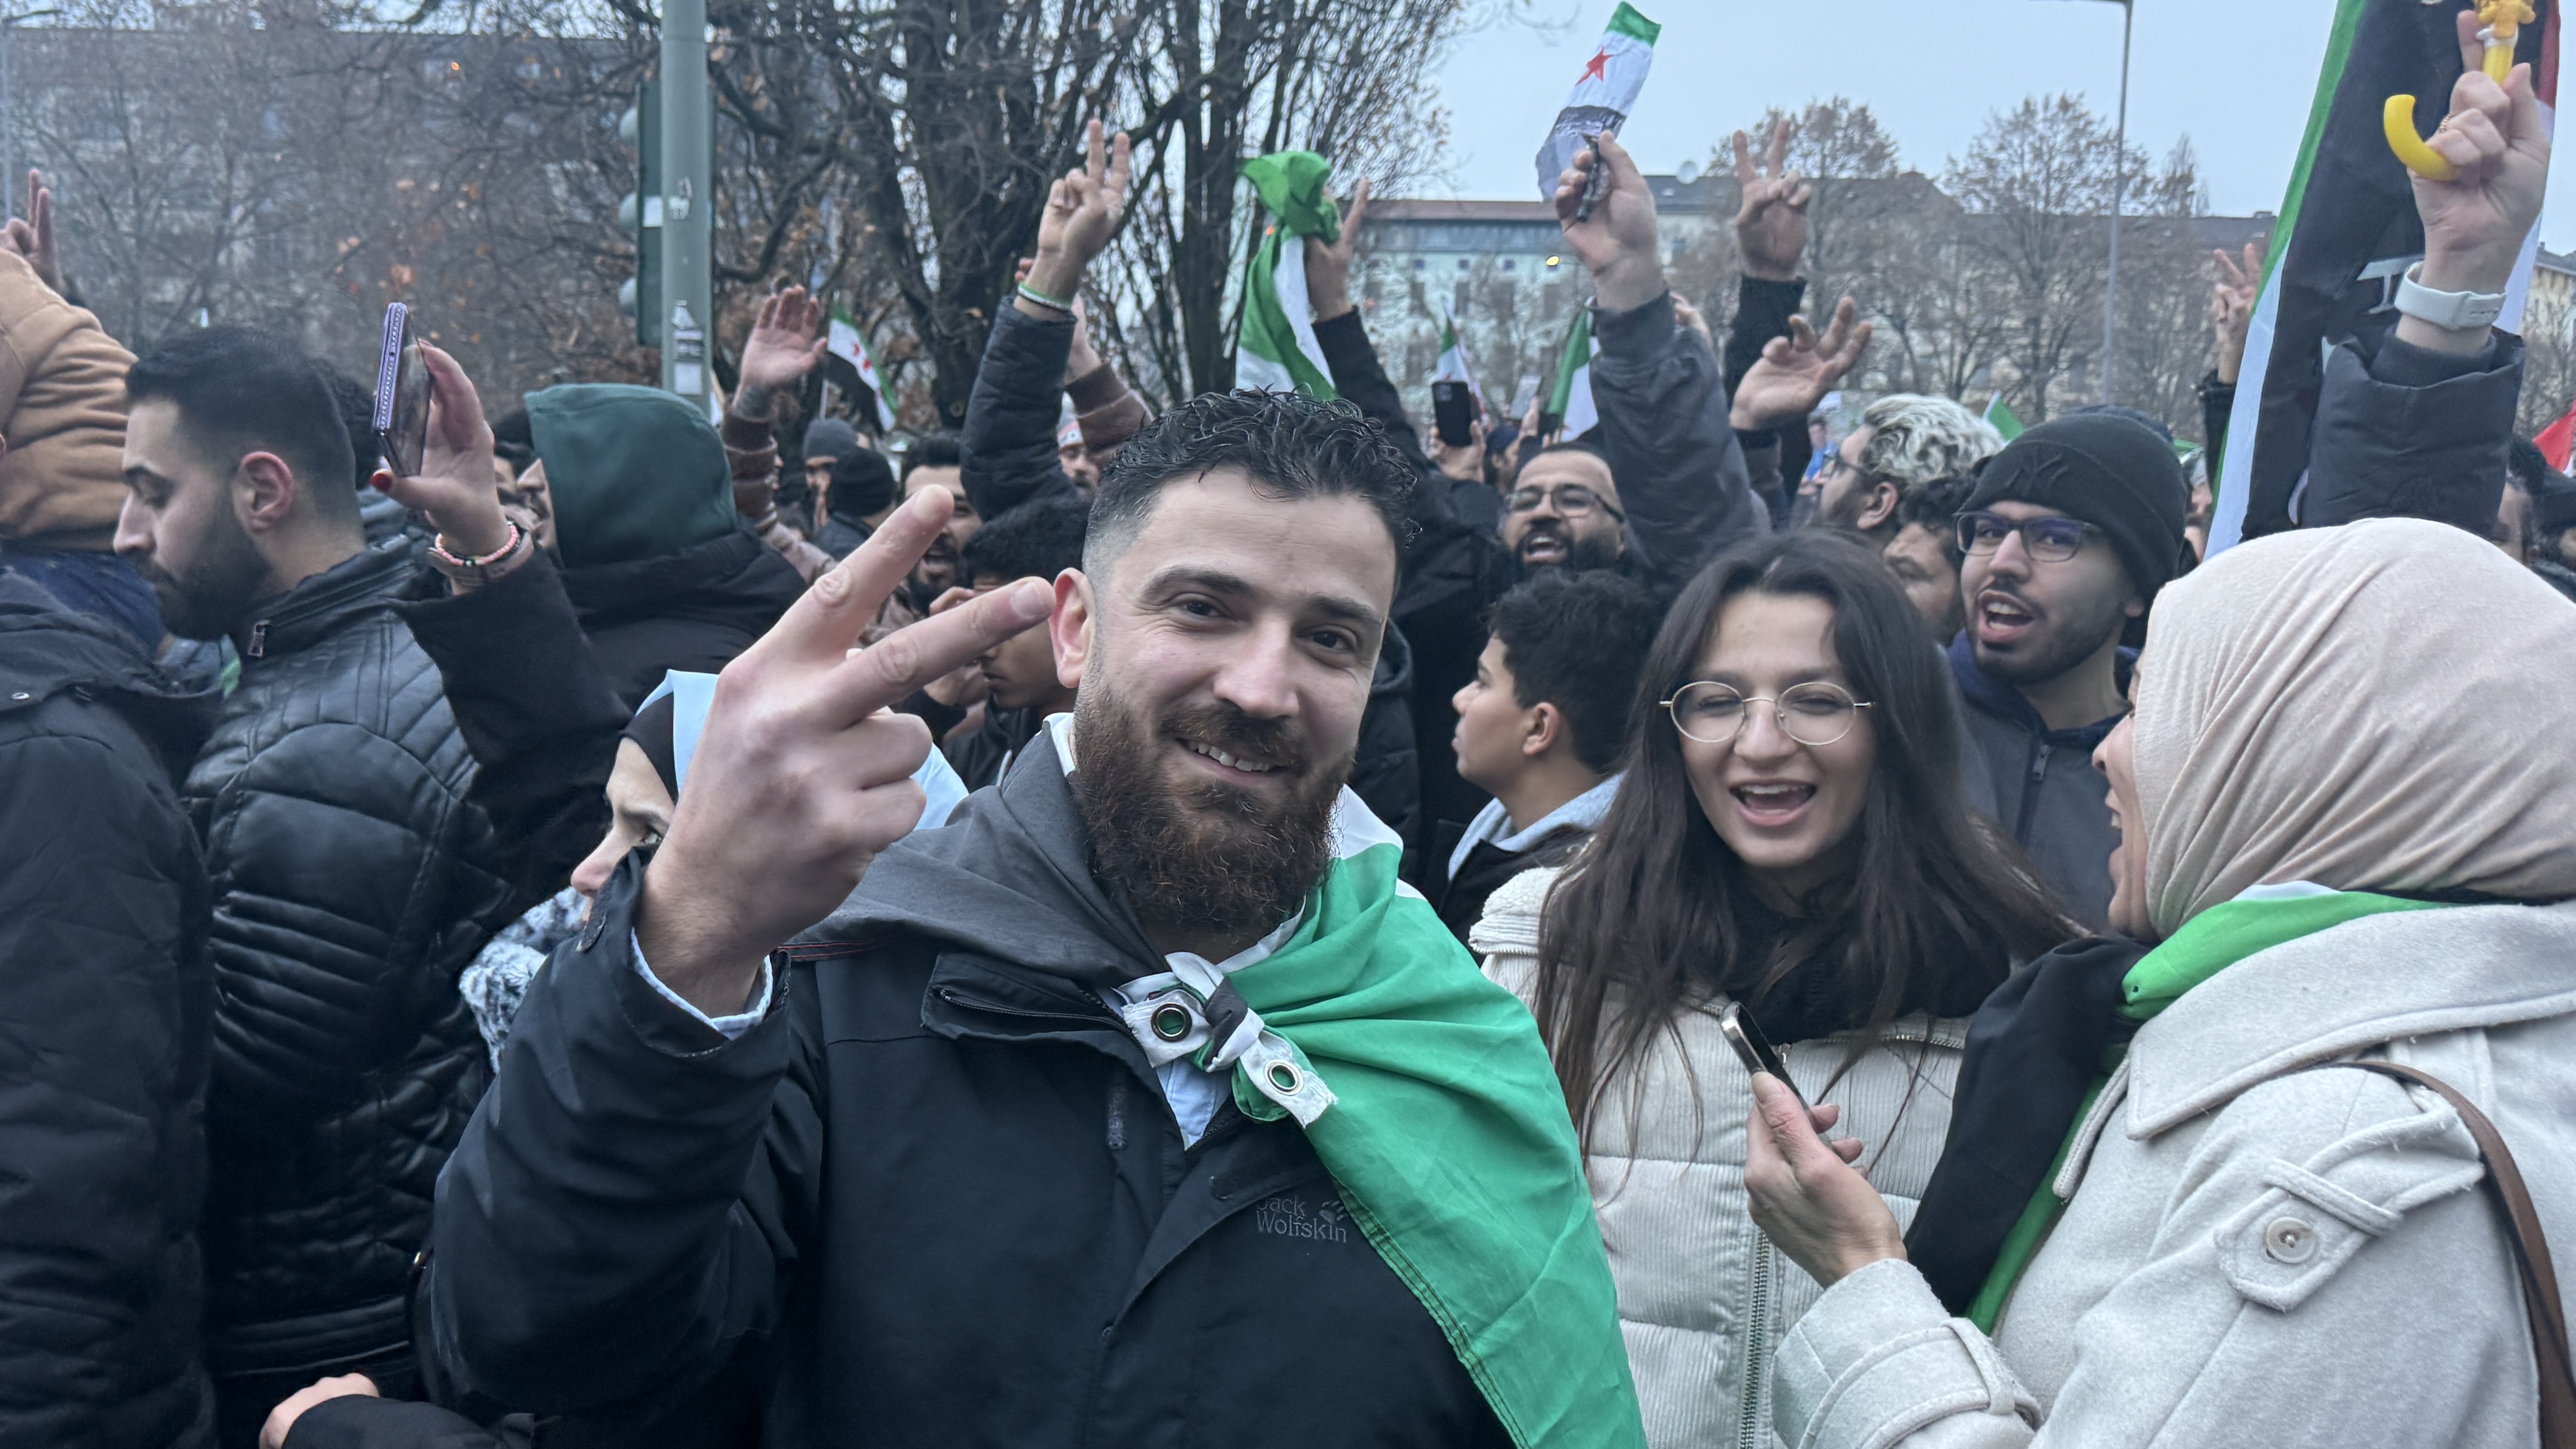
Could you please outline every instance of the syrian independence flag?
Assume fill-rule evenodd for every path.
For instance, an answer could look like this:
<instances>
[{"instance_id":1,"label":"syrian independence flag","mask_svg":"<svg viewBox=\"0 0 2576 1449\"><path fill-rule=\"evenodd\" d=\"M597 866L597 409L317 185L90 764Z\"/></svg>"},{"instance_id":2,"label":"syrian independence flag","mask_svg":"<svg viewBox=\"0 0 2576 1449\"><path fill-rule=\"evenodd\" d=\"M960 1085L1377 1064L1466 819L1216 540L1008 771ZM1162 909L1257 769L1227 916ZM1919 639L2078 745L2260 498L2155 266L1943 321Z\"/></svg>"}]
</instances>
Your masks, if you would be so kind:
<instances>
[{"instance_id":1,"label":"syrian independence flag","mask_svg":"<svg viewBox=\"0 0 2576 1449\"><path fill-rule=\"evenodd\" d=\"M830 378L847 395L864 389L873 400L882 430L891 431L895 425L895 414L887 402L882 384L857 322L845 309L837 305L831 309L826 346L827 358L836 360L844 366L830 368Z\"/></svg>"},{"instance_id":2,"label":"syrian independence flag","mask_svg":"<svg viewBox=\"0 0 2576 1449\"><path fill-rule=\"evenodd\" d=\"M1314 235L1328 244L1338 240L1340 217L1326 190L1331 164L1313 152L1293 151L1261 156L1242 165L1271 221L1245 275L1242 321L1237 339L1236 384L1241 388L1269 392L1298 392L1328 400L1339 397L1314 332L1304 270L1304 238Z\"/></svg>"},{"instance_id":3,"label":"syrian independence flag","mask_svg":"<svg viewBox=\"0 0 2576 1449\"><path fill-rule=\"evenodd\" d=\"M1561 175L1595 132L1618 132L1634 106L1649 71L1660 27L1621 0L1596 51L1586 62L1536 159L1538 190L1543 201L1553 201Z\"/></svg>"},{"instance_id":4,"label":"syrian independence flag","mask_svg":"<svg viewBox=\"0 0 2576 1449\"><path fill-rule=\"evenodd\" d=\"M2571 405L2568 412L2537 434L2534 441L2550 467L2562 474L2570 471L2571 457L2576 455L2576 405Z\"/></svg>"},{"instance_id":5,"label":"syrian independence flag","mask_svg":"<svg viewBox=\"0 0 2576 1449\"><path fill-rule=\"evenodd\" d=\"M2027 429L2017 416L2006 404L2001 394L1997 393L1991 400L1983 415L1983 420L1993 427L2007 443L2017 438Z\"/></svg>"},{"instance_id":6,"label":"syrian independence flag","mask_svg":"<svg viewBox=\"0 0 2576 1449\"><path fill-rule=\"evenodd\" d=\"M1444 305L1440 331L1441 348L1433 381L1465 382L1480 412L1485 410L1484 401L1465 348L1458 335L1453 318Z\"/></svg>"},{"instance_id":7,"label":"syrian independence flag","mask_svg":"<svg viewBox=\"0 0 2576 1449\"><path fill-rule=\"evenodd\" d=\"M1579 308L1560 358L1557 376L1544 411L1547 418L1555 421L1562 437L1572 440L1591 430L1599 420L1592 393L1590 377L1591 362L1599 347L1592 335L1590 308Z\"/></svg>"},{"instance_id":8,"label":"syrian independence flag","mask_svg":"<svg viewBox=\"0 0 2576 1449\"><path fill-rule=\"evenodd\" d=\"M2398 316L2392 304L2399 279L2426 249L2408 173L2386 144L2381 115L2389 96L2418 96L2418 125L2430 129L2444 114L2461 69L2454 15L2471 6L2459 0L2339 0L2304 140L2271 243L2271 260L2253 317L2220 472L2209 552L2292 526L2292 507L2305 481L2326 355L2347 339L2373 348L2393 332ZM2558 0L2532 0L2539 19L2520 28L2515 59L2533 64L2535 89L2546 114L2554 111L2559 34ZM2513 275L2498 328L2519 331L2538 244L2536 228Z\"/></svg>"}]
</instances>

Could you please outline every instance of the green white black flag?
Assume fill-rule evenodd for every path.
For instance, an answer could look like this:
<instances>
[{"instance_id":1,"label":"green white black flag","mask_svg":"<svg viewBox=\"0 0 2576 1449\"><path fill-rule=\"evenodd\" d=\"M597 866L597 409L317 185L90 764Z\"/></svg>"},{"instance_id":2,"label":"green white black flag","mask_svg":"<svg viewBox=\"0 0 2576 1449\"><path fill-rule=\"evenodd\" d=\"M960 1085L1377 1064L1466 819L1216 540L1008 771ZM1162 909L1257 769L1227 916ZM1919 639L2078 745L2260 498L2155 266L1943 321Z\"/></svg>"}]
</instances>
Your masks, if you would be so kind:
<instances>
[{"instance_id":1,"label":"green white black flag","mask_svg":"<svg viewBox=\"0 0 2576 1449\"><path fill-rule=\"evenodd\" d=\"M1592 429L1599 421L1592 393L1590 377L1592 359L1599 349L1593 337L1589 307L1579 308L1560 358L1556 380L1544 411L1547 417L1557 420L1560 435L1571 440Z\"/></svg>"},{"instance_id":2,"label":"green white black flag","mask_svg":"<svg viewBox=\"0 0 2576 1449\"><path fill-rule=\"evenodd\" d=\"M1617 133L1633 109L1649 71L1660 26L1642 16L1625 0L1621 0L1594 54L1586 62L1536 159L1537 181L1541 200L1553 200L1560 177L1592 134L1603 131Z\"/></svg>"},{"instance_id":3,"label":"green white black flag","mask_svg":"<svg viewBox=\"0 0 2576 1449\"><path fill-rule=\"evenodd\" d=\"M1440 332L1440 352L1433 380L1464 382L1481 410L1483 399L1466 350L1458 335L1453 317L1444 306Z\"/></svg>"},{"instance_id":4,"label":"green white black flag","mask_svg":"<svg viewBox=\"0 0 2576 1449\"><path fill-rule=\"evenodd\" d=\"M882 429L890 431L895 425L895 414L887 402L882 384L857 322L845 309L835 304L830 314L826 347L827 355L846 364L856 387L865 389L873 400ZM842 389L847 392L855 389L845 382Z\"/></svg>"},{"instance_id":5,"label":"green white black flag","mask_svg":"<svg viewBox=\"0 0 2576 1449\"><path fill-rule=\"evenodd\" d=\"M1240 388L1277 392L1296 391L1328 400L1339 396L1314 333L1304 270L1304 238L1311 235L1330 243L1338 239L1340 216L1326 189L1331 164L1312 152L1292 151L1258 157L1244 163L1241 172L1252 183L1271 221L1246 275L1236 361L1236 382Z\"/></svg>"},{"instance_id":6,"label":"green white black flag","mask_svg":"<svg viewBox=\"0 0 2576 1449\"><path fill-rule=\"evenodd\" d=\"M2326 355L2348 340L2372 352L2395 328L2394 293L2401 275L2424 253L2424 236L2408 172L2387 144L2383 118L2389 96L2417 95L2419 130L2437 123L2462 69L2455 23L2459 3L2337 0L2307 128L2270 246L2271 259L2255 310L2219 470L2209 553L2292 526L2295 502L2306 480ZM2532 64L2535 93L2546 111L2555 105L2560 18L2557 0L2533 0L2537 21L2519 26L2515 59ZM2519 333L2539 243L2536 228L2508 284L2506 305L2495 326Z\"/></svg>"}]
</instances>

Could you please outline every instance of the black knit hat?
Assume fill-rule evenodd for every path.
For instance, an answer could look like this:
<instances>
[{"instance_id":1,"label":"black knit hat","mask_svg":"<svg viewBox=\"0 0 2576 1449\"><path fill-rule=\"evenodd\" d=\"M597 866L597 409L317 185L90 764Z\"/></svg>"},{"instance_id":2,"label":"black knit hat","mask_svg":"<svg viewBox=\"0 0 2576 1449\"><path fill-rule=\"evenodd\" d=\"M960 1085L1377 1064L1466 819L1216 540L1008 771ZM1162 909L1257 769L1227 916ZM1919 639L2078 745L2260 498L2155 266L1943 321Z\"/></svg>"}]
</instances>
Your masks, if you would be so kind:
<instances>
[{"instance_id":1,"label":"black knit hat","mask_svg":"<svg viewBox=\"0 0 2576 1449\"><path fill-rule=\"evenodd\" d=\"M2172 445L2139 422L2109 411L2066 416L2027 430L1987 463L1961 512L1981 511L1998 502L2019 502L2049 508L2102 528L2140 595L2149 601L2177 573L2185 544L2188 487Z\"/></svg>"}]
</instances>

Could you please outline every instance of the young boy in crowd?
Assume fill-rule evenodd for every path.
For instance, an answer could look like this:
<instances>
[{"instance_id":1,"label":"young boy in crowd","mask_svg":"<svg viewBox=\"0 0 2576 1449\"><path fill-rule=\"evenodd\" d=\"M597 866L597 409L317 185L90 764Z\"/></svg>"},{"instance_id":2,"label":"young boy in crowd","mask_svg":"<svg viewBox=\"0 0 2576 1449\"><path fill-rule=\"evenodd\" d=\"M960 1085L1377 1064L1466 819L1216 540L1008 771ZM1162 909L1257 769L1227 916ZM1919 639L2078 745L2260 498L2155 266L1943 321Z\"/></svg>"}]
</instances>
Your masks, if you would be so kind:
<instances>
[{"instance_id":1,"label":"young boy in crowd","mask_svg":"<svg viewBox=\"0 0 2576 1449\"><path fill-rule=\"evenodd\" d=\"M1541 573L1502 596L1488 612L1490 634L1473 679L1453 697L1458 720L1453 743L1461 777L1494 796L1451 849L1437 904L1442 920L1464 941L1491 892L1531 866L1563 862L1588 835L1617 791L1617 756L1627 733L1628 712L1662 613L1647 587L1610 570Z\"/></svg>"},{"instance_id":2,"label":"young boy in crowd","mask_svg":"<svg viewBox=\"0 0 2576 1449\"><path fill-rule=\"evenodd\" d=\"M950 740L950 759L970 791L994 783L1049 715L1072 711L1075 691L1060 683L1048 630L1033 627L991 648L976 663L987 689L982 726ZM1055 497L1024 504L987 523L968 540L961 553L962 567L974 595L988 593L1030 576L1052 582L1063 570L1080 567L1087 534L1088 503L1077 497Z\"/></svg>"}]
</instances>

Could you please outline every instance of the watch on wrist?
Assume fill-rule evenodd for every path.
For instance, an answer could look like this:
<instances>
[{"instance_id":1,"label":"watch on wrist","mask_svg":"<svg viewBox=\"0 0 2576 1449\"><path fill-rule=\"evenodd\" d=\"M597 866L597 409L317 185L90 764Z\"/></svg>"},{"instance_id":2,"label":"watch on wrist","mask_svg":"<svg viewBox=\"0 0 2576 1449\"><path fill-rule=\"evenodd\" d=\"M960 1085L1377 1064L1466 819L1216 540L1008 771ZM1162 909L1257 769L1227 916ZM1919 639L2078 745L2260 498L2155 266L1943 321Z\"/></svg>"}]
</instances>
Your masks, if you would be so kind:
<instances>
[{"instance_id":1,"label":"watch on wrist","mask_svg":"<svg viewBox=\"0 0 2576 1449\"><path fill-rule=\"evenodd\" d=\"M2482 330L2493 325L2504 310L2505 293L2445 292L2425 287L2418 278L2423 265L2421 260L2408 268L2398 286L2394 304L2397 311L2436 327L2454 331Z\"/></svg>"}]
</instances>

